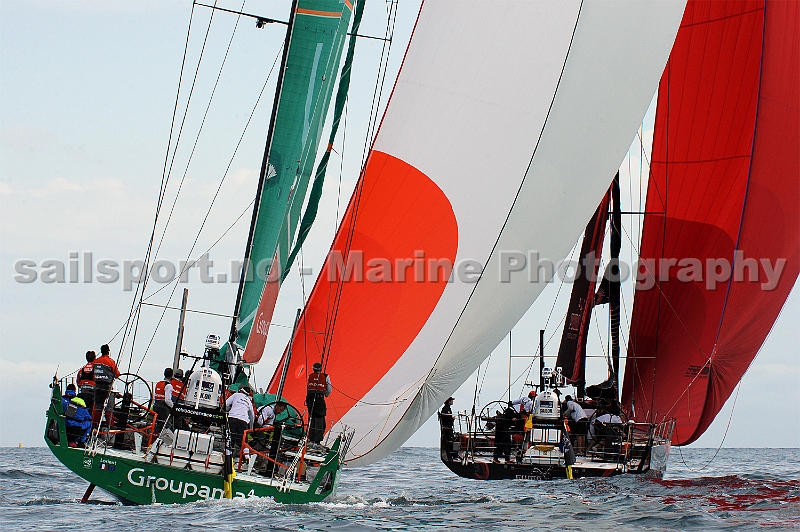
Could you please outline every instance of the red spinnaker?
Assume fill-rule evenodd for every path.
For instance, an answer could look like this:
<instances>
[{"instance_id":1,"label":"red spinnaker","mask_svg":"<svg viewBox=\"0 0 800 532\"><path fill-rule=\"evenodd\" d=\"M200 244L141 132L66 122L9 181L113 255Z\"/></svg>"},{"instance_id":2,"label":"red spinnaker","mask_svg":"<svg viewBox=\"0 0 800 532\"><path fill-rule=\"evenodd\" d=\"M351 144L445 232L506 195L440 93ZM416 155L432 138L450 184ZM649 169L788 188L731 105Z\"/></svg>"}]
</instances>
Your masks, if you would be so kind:
<instances>
[{"instance_id":1,"label":"red spinnaker","mask_svg":"<svg viewBox=\"0 0 800 532\"><path fill-rule=\"evenodd\" d=\"M757 354L797 279L800 256L800 16L797 2L763 1L737 2L690 1L660 83L646 211L640 255L650 270L643 286L637 286L623 390L623 404L635 407L637 420L677 418L673 443L681 445L693 442L707 429ZM714 260L723 259L732 264L730 281L712 283L708 275L724 274L725 266Z\"/></svg>"}]
</instances>

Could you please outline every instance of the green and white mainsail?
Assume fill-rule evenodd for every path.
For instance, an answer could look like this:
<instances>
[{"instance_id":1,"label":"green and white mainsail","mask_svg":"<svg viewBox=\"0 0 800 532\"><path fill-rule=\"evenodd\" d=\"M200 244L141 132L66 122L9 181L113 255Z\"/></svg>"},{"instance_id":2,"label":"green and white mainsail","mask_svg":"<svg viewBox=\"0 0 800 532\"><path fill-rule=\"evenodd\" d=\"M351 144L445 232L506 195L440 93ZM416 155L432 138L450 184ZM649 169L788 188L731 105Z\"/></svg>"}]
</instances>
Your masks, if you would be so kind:
<instances>
[{"instance_id":1,"label":"green and white mainsail","mask_svg":"<svg viewBox=\"0 0 800 532\"><path fill-rule=\"evenodd\" d=\"M235 327L230 337L238 346L247 347L260 307L267 307L267 316L259 322L257 338L253 339L258 346L246 349L245 362L256 363L261 357L274 302L270 306L268 300L277 296L278 282L271 288L266 283L268 274L279 280L293 246L321 135L332 95L352 12L352 3L347 0L297 0L292 11L276 107L261 172L259 196L256 203L242 282L235 312Z\"/></svg>"}]
</instances>

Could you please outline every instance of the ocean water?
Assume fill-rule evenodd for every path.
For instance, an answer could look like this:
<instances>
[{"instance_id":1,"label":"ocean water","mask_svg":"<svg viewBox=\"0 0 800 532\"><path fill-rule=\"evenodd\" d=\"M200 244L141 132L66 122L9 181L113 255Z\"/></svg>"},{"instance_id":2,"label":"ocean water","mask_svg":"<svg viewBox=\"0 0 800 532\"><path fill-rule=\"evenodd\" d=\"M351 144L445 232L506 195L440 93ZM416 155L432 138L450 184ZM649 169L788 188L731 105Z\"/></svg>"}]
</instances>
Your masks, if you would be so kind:
<instances>
[{"instance_id":1,"label":"ocean water","mask_svg":"<svg viewBox=\"0 0 800 532\"><path fill-rule=\"evenodd\" d=\"M370 467L344 469L337 494L322 504L282 505L269 499L212 501L185 505L120 506L110 495L97 489L92 498L105 503L83 505L78 502L88 484L59 464L46 448L4 448L0 450L0 528L11 530L223 530L517 530L616 530L715 530L800 529L800 449L723 449L702 471L696 471L711 461L714 449L673 449L666 479L654 480L630 476L601 479L564 480L545 482L524 480L480 481L457 478L439 462L437 449L404 448Z\"/></svg>"}]
</instances>

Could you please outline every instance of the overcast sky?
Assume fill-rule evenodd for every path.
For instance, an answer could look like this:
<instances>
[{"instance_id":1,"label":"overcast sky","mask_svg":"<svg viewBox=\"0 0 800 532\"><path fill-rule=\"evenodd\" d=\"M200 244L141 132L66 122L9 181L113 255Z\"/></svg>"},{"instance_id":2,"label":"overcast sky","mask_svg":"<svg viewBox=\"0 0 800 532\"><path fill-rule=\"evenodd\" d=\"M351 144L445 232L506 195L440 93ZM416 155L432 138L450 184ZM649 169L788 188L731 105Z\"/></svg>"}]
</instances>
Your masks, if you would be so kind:
<instances>
[{"instance_id":1,"label":"overcast sky","mask_svg":"<svg viewBox=\"0 0 800 532\"><path fill-rule=\"evenodd\" d=\"M143 258L152 226L190 10L191 2L50 2L0 1L0 345L0 445L41 446L49 383L54 373L64 376L81 366L84 352L111 341L127 317L133 293L123 290L123 283L17 283L13 263L24 258L40 264L49 258L68 264L71 252L92 253L94 263L106 259L121 262ZM211 248L212 272L230 272L230 262L242 257L273 96L274 78L267 77L283 39L283 26L271 25L258 31L250 18L241 20L158 257L177 263L186 258L221 178L226 177L191 257ZM696 446L718 447L730 421L726 447L796 447L800 442L800 422L781 405L799 402L800 297L796 287L766 344L743 380L732 418L732 399ZM317 222L304 248L303 265L318 271L360 167L382 42L360 40L347 113L346 143L340 134ZM219 12L214 17L176 159L165 209L170 211L237 17ZM131 369L154 381L172 360L178 312L168 310L154 336L162 311L149 306L143 313ZM570 286L551 285L513 330L511 346L514 356L533 355L545 323L548 338L560 331ZM287 341L293 317L315 278L292 273L283 288L266 355L257 368L256 385L265 386ZM232 313L236 291L235 283L202 283L195 271L188 282L190 308L221 314ZM508 384L508 339L494 351L480 394L482 404L503 397ZM186 322L185 349L198 354L208 333L226 335L231 323L227 318L190 314ZM392 81L417 14L418 1L401 2L388 77ZM623 207L639 208L640 156L635 146L623 165ZM196 7L184 80L191 81L210 15L207 9ZM361 33L382 36L385 24L385 2L369 3ZM249 0L244 11L286 20L289 2ZM438 429L433 418L408 441L409 445L438 446ZM607 318L599 315L589 354L602 355L607 341ZM512 394L521 394L529 360L518 358L512 364ZM469 410L477 381L472 377L456 394L456 409ZM266 88L228 173L224 172L265 82ZM180 288L170 300L171 285L148 301L179 306ZM602 358L589 364L589 382L605 379ZM652 108L641 129L645 146L652 136ZM555 355L559 338L557 333L545 354ZM239 10L242 1L219 2L221 6ZM639 235L634 220L627 220L629 234ZM625 287L626 306L630 312L632 289ZM623 250L623 259L632 259L630 250ZM385 103L391 81L382 92Z\"/></svg>"}]
</instances>

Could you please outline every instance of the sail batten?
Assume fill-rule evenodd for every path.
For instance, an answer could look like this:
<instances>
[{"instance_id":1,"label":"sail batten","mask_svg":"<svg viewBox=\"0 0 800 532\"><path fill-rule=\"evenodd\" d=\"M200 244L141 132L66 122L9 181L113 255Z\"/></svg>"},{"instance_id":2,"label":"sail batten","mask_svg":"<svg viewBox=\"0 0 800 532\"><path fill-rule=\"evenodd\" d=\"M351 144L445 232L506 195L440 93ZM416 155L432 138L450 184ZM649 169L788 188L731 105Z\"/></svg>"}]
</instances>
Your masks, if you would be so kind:
<instances>
[{"instance_id":1,"label":"sail batten","mask_svg":"<svg viewBox=\"0 0 800 532\"><path fill-rule=\"evenodd\" d=\"M646 211L667 213L645 215L640 258L646 260L675 259L681 267L694 260L706 270L703 280L681 278L678 270L652 272L653 289L636 289L622 400L642 419L677 418L674 444L688 444L700 437L713 420L756 355L773 324L798 275L800 229L798 163L800 93L798 89L800 17L796 3L767 1L717 3L691 0L688 6L660 86ZM785 266L776 285L768 287L765 265L781 265ZM727 276L717 283L714 268L729 269Z\"/></svg>"}]
</instances>

